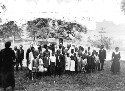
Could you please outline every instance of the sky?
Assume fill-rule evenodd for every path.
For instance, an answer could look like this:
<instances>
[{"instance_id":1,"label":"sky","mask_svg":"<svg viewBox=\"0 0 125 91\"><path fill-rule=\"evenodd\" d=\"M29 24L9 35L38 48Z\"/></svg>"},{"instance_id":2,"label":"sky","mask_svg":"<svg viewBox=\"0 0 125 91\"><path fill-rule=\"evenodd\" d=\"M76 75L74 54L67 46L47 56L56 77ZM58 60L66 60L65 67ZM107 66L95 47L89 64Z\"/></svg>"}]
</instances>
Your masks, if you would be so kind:
<instances>
[{"instance_id":1,"label":"sky","mask_svg":"<svg viewBox=\"0 0 125 91\"><path fill-rule=\"evenodd\" d=\"M121 1L122 0L0 0L0 3L5 4L7 9L5 13L1 13L1 17L5 19L3 20L14 20L18 23L20 24L25 22L28 20L33 19L39 17L47 17L61 19L59 18L64 19L68 21L76 21L82 24L87 26L88 29L95 29L96 27L96 22L100 22L104 20L111 21L112 21L116 24L118 24L125 23L125 16L123 12L121 12L121 7L120 9Z\"/></svg>"}]
</instances>

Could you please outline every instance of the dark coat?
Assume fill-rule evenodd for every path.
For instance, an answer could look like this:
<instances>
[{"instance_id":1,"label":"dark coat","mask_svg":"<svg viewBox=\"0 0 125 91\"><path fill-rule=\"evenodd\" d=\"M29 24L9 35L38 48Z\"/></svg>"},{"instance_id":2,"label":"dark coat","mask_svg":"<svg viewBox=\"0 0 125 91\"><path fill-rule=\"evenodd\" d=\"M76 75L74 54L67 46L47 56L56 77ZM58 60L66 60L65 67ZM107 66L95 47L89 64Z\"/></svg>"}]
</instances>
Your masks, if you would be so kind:
<instances>
[{"instance_id":1,"label":"dark coat","mask_svg":"<svg viewBox=\"0 0 125 91\"><path fill-rule=\"evenodd\" d=\"M2 70L2 61L1 50L0 52L0 74Z\"/></svg>"},{"instance_id":2,"label":"dark coat","mask_svg":"<svg viewBox=\"0 0 125 91\"><path fill-rule=\"evenodd\" d=\"M60 58L60 67L65 68L65 56L61 54L59 58Z\"/></svg>"},{"instance_id":3,"label":"dark coat","mask_svg":"<svg viewBox=\"0 0 125 91\"><path fill-rule=\"evenodd\" d=\"M56 67L60 67L60 55L55 55L56 57Z\"/></svg>"},{"instance_id":4,"label":"dark coat","mask_svg":"<svg viewBox=\"0 0 125 91\"><path fill-rule=\"evenodd\" d=\"M104 50L99 50L99 57L100 61L104 61L106 58L106 50L102 49Z\"/></svg>"},{"instance_id":5,"label":"dark coat","mask_svg":"<svg viewBox=\"0 0 125 91\"><path fill-rule=\"evenodd\" d=\"M14 65L15 55L14 51L10 48L6 48L2 50L1 51L1 58L2 62L1 60L2 64L2 72L0 74L0 87L7 88L5 87L12 86L13 89L15 86L14 70Z\"/></svg>"},{"instance_id":6,"label":"dark coat","mask_svg":"<svg viewBox=\"0 0 125 91\"><path fill-rule=\"evenodd\" d=\"M20 57L19 53L20 55L19 51L20 53L19 49L17 49L15 54L15 58L17 62L19 59L19 55Z\"/></svg>"},{"instance_id":7,"label":"dark coat","mask_svg":"<svg viewBox=\"0 0 125 91\"><path fill-rule=\"evenodd\" d=\"M31 52L31 48L29 48L28 50L27 48L26 57L27 61L29 58L29 53Z\"/></svg>"},{"instance_id":8,"label":"dark coat","mask_svg":"<svg viewBox=\"0 0 125 91\"><path fill-rule=\"evenodd\" d=\"M48 60L47 57L49 58L50 57L50 51L46 51L46 49L43 53L43 59L44 67L47 68L49 67L49 59Z\"/></svg>"},{"instance_id":9,"label":"dark coat","mask_svg":"<svg viewBox=\"0 0 125 91\"><path fill-rule=\"evenodd\" d=\"M19 60L21 60L21 62L24 58L24 50L22 49L20 50L19 48Z\"/></svg>"},{"instance_id":10,"label":"dark coat","mask_svg":"<svg viewBox=\"0 0 125 91\"><path fill-rule=\"evenodd\" d=\"M1 54L2 64L2 71L4 72L13 71L14 70L14 66L12 65L14 65L15 55L14 51L10 48L7 49L6 47L5 49L1 50Z\"/></svg>"},{"instance_id":11,"label":"dark coat","mask_svg":"<svg viewBox=\"0 0 125 91\"><path fill-rule=\"evenodd\" d=\"M90 56L87 56L87 64L90 65L92 64L92 56L88 55Z\"/></svg>"}]
</instances>

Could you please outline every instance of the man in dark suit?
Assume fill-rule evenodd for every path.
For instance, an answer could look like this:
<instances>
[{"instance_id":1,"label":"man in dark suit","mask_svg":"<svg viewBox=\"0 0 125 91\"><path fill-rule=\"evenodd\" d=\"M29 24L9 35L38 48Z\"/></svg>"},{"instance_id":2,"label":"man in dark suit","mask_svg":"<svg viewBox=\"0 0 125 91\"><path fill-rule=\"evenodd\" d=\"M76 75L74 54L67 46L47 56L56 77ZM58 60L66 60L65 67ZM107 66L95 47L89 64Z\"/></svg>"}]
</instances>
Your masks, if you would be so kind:
<instances>
[{"instance_id":1,"label":"man in dark suit","mask_svg":"<svg viewBox=\"0 0 125 91\"><path fill-rule=\"evenodd\" d=\"M19 55L19 48L18 50L16 45L14 48L15 55L16 67L16 71L18 71L18 67Z\"/></svg>"},{"instance_id":2,"label":"man in dark suit","mask_svg":"<svg viewBox=\"0 0 125 91\"><path fill-rule=\"evenodd\" d=\"M101 70L104 70L103 65L104 67L104 62L106 58L106 50L104 49L104 45L101 45L101 49L99 51L99 56L101 67L101 69L99 68Z\"/></svg>"},{"instance_id":3,"label":"man in dark suit","mask_svg":"<svg viewBox=\"0 0 125 91\"><path fill-rule=\"evenodd\" d=\"M20 65L21 67L21 71L22 69L22 62L24 58L24 52L23 47L24 46L20 45L19 53L19 57L18 66Z\"/></svg>"},{"instance_id":4,"label":"man in dark suit","mask_svg":"<svg viewBox=\"0 0 125 91\"><path fill-rule=\"evenodd\" d=\"M46 50L43 52L43 59L44 67L47 68L47 75L50 75L50 68L49 70L50 66L49 64L50 58L50 54L49 47L46 45L44 45Z\"/></svg>"}]
</instances>

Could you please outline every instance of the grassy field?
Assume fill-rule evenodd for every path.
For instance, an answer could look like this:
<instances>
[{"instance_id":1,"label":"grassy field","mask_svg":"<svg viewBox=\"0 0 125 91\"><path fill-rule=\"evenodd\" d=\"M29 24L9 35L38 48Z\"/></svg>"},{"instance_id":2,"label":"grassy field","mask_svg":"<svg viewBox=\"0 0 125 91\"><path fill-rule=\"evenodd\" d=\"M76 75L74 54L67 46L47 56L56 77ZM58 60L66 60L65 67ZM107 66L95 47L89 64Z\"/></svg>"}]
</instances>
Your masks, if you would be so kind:
<instances>
[{"instance_id":1,"label":"grassy field","mask_svg":"<svg viewBox=\"0 0 125 91\"><path fill-rule=\"evenodd\" d=\"M81 74L76 74L71 76L67 75L64 75L60 77L49 77L49 76L38 78L40 79L36 79L33 81L29 80L26 75L27 71L25 67L26 66L26 62L24 58L23 64L24 68L23 71L15 72L16 86L16 91L125 91L125 61L121 61L121 74L119 75L112 75L110 71L111 62L109 60L111 59L111 55L112 51L107 51L107 60L105 63L105 70L101 71L103 72L98 72L89 74L79 73ZM20 44L20 42L13 45L12 44L12 49L15 46L19 46L21 43L24 47L23 48L25 52L27 52L26 51L30 45L30 42L25 43L21 42ZM121 52L122 58L123 60L125 56L125 52ZM4 48L4 44L0 44L0 49Z\"/></svg>"},{"instance_id":2,"label":"grassy field","mask_svg":"<svg viewBox=\"0 0 125 91\"><path fill-rule=\"evenodd\" d=\"M24 71L20 72L15 72L16 82L16 88L14 88L18 91L125 91L125 62L123 61L121 61L121 74L117 75L115 75L111 74L110 69L111 63L110 61L106 61L105 63L105 67L103 71L99 72L92 73L88 74L80 73L81 74L68 75L64 75L60 77L56 76L57 77L50 76L42 77L33 81L29 80L26 75L26 71L27 72L24 68Z\"/></svg>"}]
</instances>

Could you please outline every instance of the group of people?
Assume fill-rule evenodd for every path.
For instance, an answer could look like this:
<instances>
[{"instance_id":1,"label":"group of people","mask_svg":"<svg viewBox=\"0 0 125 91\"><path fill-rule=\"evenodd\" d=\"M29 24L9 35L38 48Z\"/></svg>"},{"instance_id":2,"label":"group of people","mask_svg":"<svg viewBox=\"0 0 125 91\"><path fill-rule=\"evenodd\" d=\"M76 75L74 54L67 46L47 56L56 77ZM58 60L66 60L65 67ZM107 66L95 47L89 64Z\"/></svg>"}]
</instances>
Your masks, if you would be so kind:
<instances>
[{"instance_id":1,"label":"group of people","mask_svg":"<svg viewBox=\"0 0 125 91\"><path fill-rule=\"evenodd\" d=\"M43 75L45 72L45 75L55 75L53 76L59 75L59 76L66 73L68 74L84 72L87 73L98 71L104 70L104 62L106 58L106 49L105 51L103 44L101 47L100 51L98 52L95 50L91 51L90 47L89 46L87 50L81 46L77 47L73 45L68 45L65 47L64 48L63 44L59 44L58 48L55 48L55 45L54 44L48 45L42 45L44 46L39 45L37 50L33 46L32 44L28 50L27 49L26 55L27 63L27 67L29 70L29 74L31 74L31 77L35 76L34 74L41 72Z\"/></svg>"},{"instance_id":2,"label":"group of people","mask_svg":"<svg viewBox=\"0 0 125 91\"><path fill-rule=\"evenodd\" d=\"M100 71L104 70L104 63L106 59L106 50L105 50L103 45L102 44L99 51L93 50L89 47L86 49L81 46L78 47L74 45L70 45L70 44L65 47L64 48L63 43L60 43L57 49L55 46L55 44L46 45L48 44L43 45L38 45L38 48L33 47L33 44L27 49L26 54L27 65L28 73L31 78L32 79L37 76L37 73L41 73L38 76L41 74L47 75L51 76L50 75L58 76L57 75L69 74L80 73L80 72L89 73L93 72ZM14 70L14 66L16 66L16 71L18 71L19 63L22 71L22 62L24 58L24 54L23 45L20 45L19 50L16 45L14 48L14 51L11 47L10 49L11 43L12 42L6 42L5 44L5 48L0 51L0 87L3 87L5 91L8 86L11 86L13 90L15 86ZM116 47L115 49L116 51L112 53L112 59L111 72L115 73L120 72L120 63L119 61L121 57L120 56L120 52L117 50L120 48Z\"/></svg>"}]
</instances>

